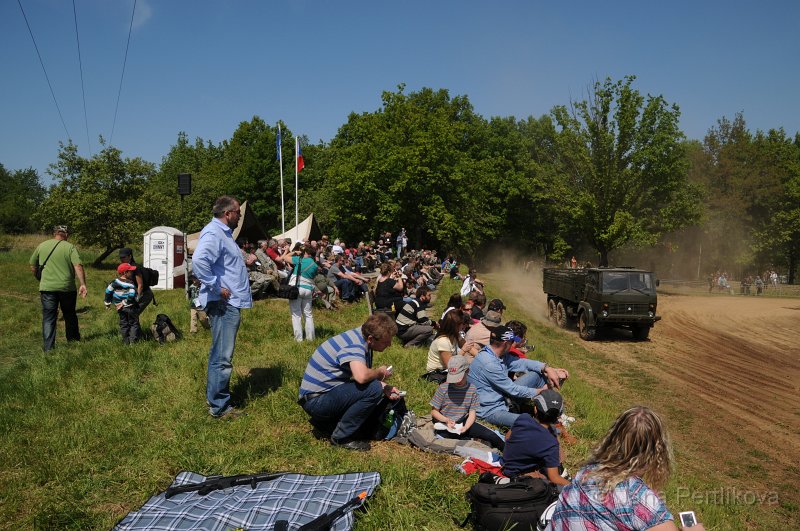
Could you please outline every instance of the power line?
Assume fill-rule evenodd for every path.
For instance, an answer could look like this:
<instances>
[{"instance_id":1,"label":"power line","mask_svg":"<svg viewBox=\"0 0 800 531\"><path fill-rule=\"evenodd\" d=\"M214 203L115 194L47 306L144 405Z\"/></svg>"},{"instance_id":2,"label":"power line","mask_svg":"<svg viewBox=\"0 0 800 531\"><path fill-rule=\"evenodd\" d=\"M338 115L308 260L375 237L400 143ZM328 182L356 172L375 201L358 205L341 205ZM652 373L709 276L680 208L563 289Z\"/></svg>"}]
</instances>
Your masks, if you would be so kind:
<instances>
[{"instance_id":1,"label":"power line","mask_svg":"<svg viewBox=\"0 0 800 531\"><path fill-rule=\"evenodd\" d=\"M73 0L73 8L75 27L79 64L81 81L81 85L83 100L83 105L85 125L89 152L90 156L92 156L91 142L89 132L87 111L86 102L84 80L83 72L79 37L76 7L75 0Z\"/></svg>"},{"instance_id":2,"label":"power line","mask_svg":"<svg viewBox=\"0 0 800 531\"><path fill-rule=\"evenodd\" d=\"M45 76L54 102L68 139L71 141L71 136L69 133L60 108L56 99L53 88L48 76L36 42L26 15L20 0L17 0L31 37L39 60Z\"/></svg>"},{"instance_id":3,"label":"power line","mask_svg":"<svg viewBox=\"0 0 800 531\"><path fill-rule=\"evenodd\" d=\"M118 93L111 133L109 141L109 145L112 143L115 126L120 98L122 86L126 65L129 46L136 5L136 0L134 0L134 3L130 22L129 31L126 47Z\"/></svg>"}]
</instances>

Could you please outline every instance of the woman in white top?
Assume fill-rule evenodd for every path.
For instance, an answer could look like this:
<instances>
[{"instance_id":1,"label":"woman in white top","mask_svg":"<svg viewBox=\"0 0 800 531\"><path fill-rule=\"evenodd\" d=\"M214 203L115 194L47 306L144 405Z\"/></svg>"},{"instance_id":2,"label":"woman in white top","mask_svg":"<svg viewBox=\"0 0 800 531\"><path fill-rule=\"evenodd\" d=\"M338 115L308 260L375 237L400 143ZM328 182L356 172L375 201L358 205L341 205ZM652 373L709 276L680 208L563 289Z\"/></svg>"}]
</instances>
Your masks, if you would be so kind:
<instances>
[{"instance_id":1,"label":"woman in white top","mask_svg":"<svg viewBox=\"0 0 800 531\"><path fill-rule=\"evenodd\" d=\"M437 334L430 347L428 353L426 370L430 371L446 369L448 362L453 355L465 355L471 360L477 353L477 346L472 342L465 342L460 336L460 332L464 324L464 315L461 310L455 309L448 312L441 321Z\"/></svg>"}]
</instances>

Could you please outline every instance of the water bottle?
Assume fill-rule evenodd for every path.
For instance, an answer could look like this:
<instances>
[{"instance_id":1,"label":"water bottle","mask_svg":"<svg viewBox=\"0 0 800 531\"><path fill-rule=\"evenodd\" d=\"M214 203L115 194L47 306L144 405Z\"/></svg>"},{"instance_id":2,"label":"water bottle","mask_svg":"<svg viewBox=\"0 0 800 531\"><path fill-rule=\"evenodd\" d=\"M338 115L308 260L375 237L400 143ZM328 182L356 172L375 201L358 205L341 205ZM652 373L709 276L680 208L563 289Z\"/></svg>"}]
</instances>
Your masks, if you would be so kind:
<instances>
[{"instance_id":1,"label":"water bottle","mask_svg":"<svg viewBox=\"0 0 800 531\"><path fill-rule=\"evenodd\" d=\"M383 423L384 428L389 429L390 429L394 421L395 416L395 412L394 409L390 409L388 413L387 413Z\"/></svg>"}]
</instances>

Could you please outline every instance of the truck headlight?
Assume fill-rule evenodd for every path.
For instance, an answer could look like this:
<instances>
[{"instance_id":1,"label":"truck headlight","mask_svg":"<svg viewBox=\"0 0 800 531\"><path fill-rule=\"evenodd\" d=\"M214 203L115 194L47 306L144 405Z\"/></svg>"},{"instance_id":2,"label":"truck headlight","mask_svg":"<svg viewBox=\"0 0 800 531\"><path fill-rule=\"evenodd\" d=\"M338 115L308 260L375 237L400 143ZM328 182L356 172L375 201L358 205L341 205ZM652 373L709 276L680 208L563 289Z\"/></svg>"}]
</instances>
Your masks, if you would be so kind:
<instances>
[{"instance_id":1,"label":"truck headlight","mask_svg":"<svg viewBox=\"0 0 800 531\"><path fill-rule=\"evenodd\" d=\"M655 312L652 311L648 312L649 317L652 317L650 318L654 317L654 313Z\"/></svg>"}]
</instances>

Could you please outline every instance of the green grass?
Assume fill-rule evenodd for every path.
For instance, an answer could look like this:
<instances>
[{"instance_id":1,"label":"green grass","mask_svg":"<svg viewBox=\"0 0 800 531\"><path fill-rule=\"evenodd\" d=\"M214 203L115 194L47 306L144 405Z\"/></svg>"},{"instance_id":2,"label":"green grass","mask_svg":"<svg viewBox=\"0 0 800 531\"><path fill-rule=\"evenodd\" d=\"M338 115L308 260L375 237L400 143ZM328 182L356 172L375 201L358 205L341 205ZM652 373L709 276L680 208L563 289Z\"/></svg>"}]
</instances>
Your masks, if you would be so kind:
<instances>
[{"instance_id":1,"label":"green grass","mask_svg":"<svg viewBox=\"0 0 800 531\"><path fill-rule=\"evenodd\" d=\"M0 256L0 502L0 528L108 529L121 517L167 487L179 470L190 470L205 474L231 474L282 470L316 474L379 470L383 483L357 520L357 529L456 529L453 519L462 520L469 510L463 495L474 481L454 471L459 457L429 454L391 442L377 443L369 453L353 453L312 438L304 411L295 402L304 367L314 347L329 337L363 322L368 312L363 302L334 312L315 310L318 341L299 345L292 340L288 303L280 300L260 301L243 314L234 360L233 395L247 416L229 422L209 418L205 403L206 360L210 341L209 331L186 335L183 341L161 346L152 341L124 348L118 334L116 313L103 308L102 291L114 274L111 262L103 269L87 268L89 297L78 302L82 342L67 345L60 322L56 351L41 353L41 316L36 285L26 265L35 240L31 237ZM627 389L605 388L596 382L611 379L615 369L606 357L583 350L576 336L534 323L524 308L511 305L505 316L528 322L537 358L569 369L573 375L564 394L570 414L579 419L571 431L579 440L566 448L567 466L574 471L620 410L654 385L645 373L630 370L621 377ZM787 500L777 507L709 503L694 506L709 529L730 529L798 520L797 505ZM397 342L384 352L376 354L376 362L394 365L394 384L408 391L407 403L417 414L427 414L435 386L418 379L425 366L426 350L404 349ZM148 308L142 320L147 325L160 312L169 314L180 330L188 332L188 310L181 291L157 292L158 308ZM710 492L718 478L688 475L680 468L683 449L678 449L678 470L665 494L669 505L678 511L677 485ZM449 294L458 290L458 284L445 281L432 314L438 316ZM751 453L740 472L747 475L762 456ZM97 254L82 249L83 262L90 263Z\"/></svg>"}]
</instances>

